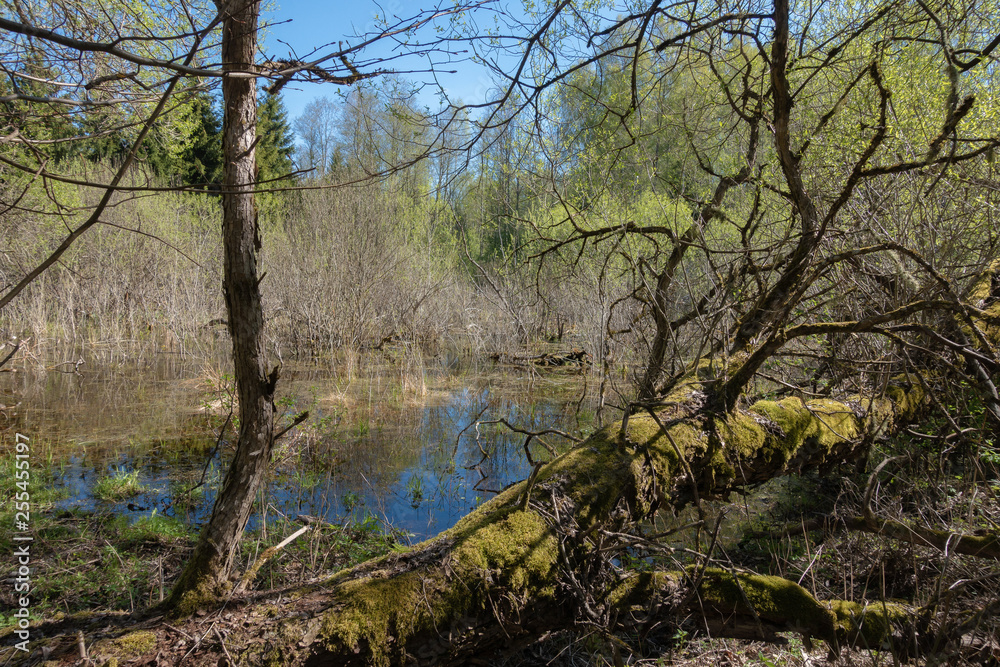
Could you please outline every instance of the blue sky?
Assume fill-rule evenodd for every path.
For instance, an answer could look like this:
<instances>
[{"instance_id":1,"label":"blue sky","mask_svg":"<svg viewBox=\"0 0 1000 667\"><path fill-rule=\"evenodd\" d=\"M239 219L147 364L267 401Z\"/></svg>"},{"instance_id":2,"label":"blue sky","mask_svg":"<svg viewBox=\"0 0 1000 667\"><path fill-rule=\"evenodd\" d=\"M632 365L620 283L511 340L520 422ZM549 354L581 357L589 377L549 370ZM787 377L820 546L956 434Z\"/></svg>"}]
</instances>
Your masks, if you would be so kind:
<instances>
[{"instance_id":1,"label":"blue sky","mask_svg":"<svg viewBox=\"0 0 1000 667\"><path fill-rule=\"evenodd\" d=\"M376 15L407 17L414 15L423 7L429 6L432 0L426 0L423 5L416 0L390 0L379 5L371 0L279 0L279 4L265 10L263 17L269 25L262 46L267 57L288 58L290 45L298 56L305 58L311 51L342 39L355 43L350 35L376 30ZM458 74L439 74L438 79L453 100L460 99L466 103L482 102L494 85L486 69L470 62L448 64L447 69L458 69ZM324 96L334 99L340 86L329 84L295 84L289 84L281 91L291 121L300 116L306 104L313 99ZM425 88L421 98L422 103L432 108L438 105L437 87L431 83ZM412 59L408 62L398 60L393 64L400 69L419 69L428 67L426 61ZM368 50L373 58L389 52L388 45ZM406 75L411 80L429 79L428 75L410 74Z\"/></svg>"}]
</instances>

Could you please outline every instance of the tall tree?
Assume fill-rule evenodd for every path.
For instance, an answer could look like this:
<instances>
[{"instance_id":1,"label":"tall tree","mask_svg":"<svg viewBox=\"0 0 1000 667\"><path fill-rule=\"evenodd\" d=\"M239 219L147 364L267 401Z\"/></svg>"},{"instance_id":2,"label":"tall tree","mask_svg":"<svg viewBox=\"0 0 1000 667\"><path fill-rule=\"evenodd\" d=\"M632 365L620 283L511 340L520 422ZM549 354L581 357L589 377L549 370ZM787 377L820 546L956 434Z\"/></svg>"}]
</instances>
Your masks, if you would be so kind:
<instances>
[{"instance_id":1,"label":"tall tree","mask_svg":"<svg viewBox=\"0 0 1000 667\"><path fill-rule=\"evenodd\" d=\"M258 120L256 78L261 68L255 62L260 3L230 0L222 4L223 152L224 169L223 200L224 289L231 335L240 421L240 429L236 453L214 504L211 518L204 529L192 557L172 591L170 606L178 613L187 613L227 592L236 548L252 511L255 496L270 464L274 438L274 393L279 371L277 365L268 372L263 335L264 318L257 264L261 238L254 192L260 178L257 152L261 137L259 129L275 133L267 139L273 147L269 169L279 169L282 162L288 160L292 149L287 121L277 96L280 85L304 70L314 75L319 70L316 66L283 61L265 100L266 120ZM348 86L364 78L347 58L353 51L349 48L337 54L350 74L345 77L323 71L323 80ZM415 17L383 32L394 35L401 26L419 26L427 21L422 11Z\"/></svg>"},{"instance_id":2,"label":"tall tree","mask_svg":"<svg viewBox=\"0 0 1000 667\"><path fill-rule=\"evenodd\" d=\"M193 123L193 127L179 159L179 164L184 183L189 185L202 184L217 189L221 184L223 163L222 154L222 132L221 121L216 110L213 98L207 94L201 94L192 99L190 112Z\"/></svg>"},{"instance_id":3,"label":"tall tree","mask_svg":"<svg viewBox=\"0 0 1000 667\"><path fill-rule=\"evenodd\" d=\"M256 152L258 119L256 80L253 76L258 34L259 2L231 0L222 4L223 120L223 203L224 292L232 341L240 424L235 456L220 490L209 521L195 551L173 591L174 605L191 607L228 591L228 579L237 545L251 513L256 493L270 463L274 434L274 391L279 369L267 370L263 336L264 321L257 262L261 244L253 192L257 178Z\"/></svg>"},{"instance_id":4,"label":"tall tree","mask_svg":"<svg viewBox=\"0 0 1000 667\"><path fill-rule=\"evenodd\" d=\"M275 183L276 180L286 178L293 170L293 156L295 152L295 138L280 94L265 92L259 108L257 135L259 139L256 149L257 157L258 180L266 185L262 187L280 187L281 183Z\"/></svg>"},{"instance_id":5,"label":"tall tree","mask_svg":"<svg viewBox=\"0 0 1000 667\"><path fill-rule=\"evenodd\" d=\"M47 73L41 81L49 90L42 97L18 86L27 72L4 68L10 93L3 99L16 123L0 153L0 159L21 180L0 192L8 211L24 204L28 191L52 200L35 208L40 213L59 216L70 231L39 265L12 279L0 299L0 310L63 256L76 240L101 221L101 215L126 187L123 183L164 114L182 107L181 91L199 92L186 84L202 80L223 80L223 201L224 289L230 327L241 423L237 454L227 473L212 513L193 557L173 592L173 601L189 607L226 590L237 542L245 527L257 489L269 464L273 439L273 395L278 369L267 370L262 340L263 318L257 260L262 243L253 193L258 181L257 78L269 77L272 95L291 80L317 77L331 84L351 85L372 75L360 73L349 58L370 42L416 30L434 18L446 18L465 9L460 3L447 10L422 12L382 25L355 46L337 44L322 60L341 64L328 69L291 59L259 64L255 62L260 3L231 0L213 8L185 3L163 9L163 15L150 16L146 4L108 2L101 8L112 21L92 21L74 5L16 6L17 20L0 15L0 45L15 63L41 51ZM127 148L108 182L84 182L58 172L50 157L53 147L102 139L110 136ZM286 121L276 97L266 101L273 161L266 168L281 169L291 150ZM78 136L56 139L35 129L44 127L32 110L70 109ZM65 203L49 182L66 182L100 190L99 202L89 210ZM212 39L222 23L221 67L200 65L219 53ZM447 49L447 40L436 37L416 48L426 54ZM146 186L127 186L129 192L146 190ZM43 26L62 25L68 34Z\"/></svg>"}]
</instances>

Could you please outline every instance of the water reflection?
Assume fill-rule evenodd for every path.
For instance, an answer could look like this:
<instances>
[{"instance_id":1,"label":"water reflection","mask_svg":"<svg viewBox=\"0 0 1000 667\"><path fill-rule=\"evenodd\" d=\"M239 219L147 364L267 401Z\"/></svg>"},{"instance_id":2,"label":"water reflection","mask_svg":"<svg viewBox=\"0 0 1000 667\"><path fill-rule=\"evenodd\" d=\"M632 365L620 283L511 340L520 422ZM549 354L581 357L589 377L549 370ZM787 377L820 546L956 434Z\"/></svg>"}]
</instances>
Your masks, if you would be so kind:
<instances>
[{"instance_id":1,"label":"water reflection","mask_svg":"<svg viewBox=\"0 0 1000 667\"><path fill-rule=\"evenodd\" d=\"M496 425L476 423L503 418L525 429L555 428L572 432L586 426L588 402L579 400L584 387L581 377L563 373L546 376L483 365L451 353L414 362L411 354L404 373L397 361L378 358L355 360L348 373L311 364L284 368L281 403L290 415L309 408L313 416L307 427L279 442L273 475L251 522L253 526L278 515L312 514L334 523L371 514L421 539L447 528L483 500L531 471L523 449L525 436ZM206 401L206 367L222 365L173 356L130 367L88 369L81 375L23 372L0 379L0 391L21 401L12 425L46 443L45 455L68 496L60 505L141 517L155 511L178 517L196 525L206 520L232 448L227 441L217 448L213 430L222 420L201 410ZM116 470L139 470L146 492L124 501L108 502L94 498L94 483ZM181 493L204 478L205 485L188 499ZM533 447L533 457L547 456L543 449Z\"/></svg>"}]
</instances>

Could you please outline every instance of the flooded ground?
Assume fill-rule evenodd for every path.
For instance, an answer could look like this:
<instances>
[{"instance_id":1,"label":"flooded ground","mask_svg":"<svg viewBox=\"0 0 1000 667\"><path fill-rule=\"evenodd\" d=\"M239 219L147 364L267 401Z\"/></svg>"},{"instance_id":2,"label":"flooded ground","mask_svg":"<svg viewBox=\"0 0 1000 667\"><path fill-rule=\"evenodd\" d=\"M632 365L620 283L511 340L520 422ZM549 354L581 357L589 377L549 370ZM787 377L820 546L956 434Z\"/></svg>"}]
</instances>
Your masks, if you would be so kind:
<instances>
[{"instance_id":1,"label":"flooded ground","mask_svg":"<svg viewBox=\"0 0 1000 667\"><path fill-rule=\"evenodd\" d=\"M528 430L555 428L578 435L592 426L595 396L580 372L502 367L449 353L428 357L403 346L387 351L356 355L322 363L284 362L278 402L284 424L306 409L311 419L278 442L270 485L262 494L251 525L258 526L277 516L315 515L334 523L371 516L419 540L447 528L470 509L510 483L525 477L530 469L523 445L525 436L489 421L503 419ZM231 451L232 429L219 436L228 414L231 380L224 360L162 354L138 361L123 358L99 363L76 354L15 366L15 372L0 373L0 424L12 438L14 429L32 438L33 468L44 467L63 494L58 505L141 518L155 513L176 516L195 526L206 520ZM102 500L95 488L101 480L137 473L143 492L121 500ZM568 444L556 436L545 440L556 448ZM531 454L537 458L549 455L536 443Z\"/></svg>"}]
</instances>

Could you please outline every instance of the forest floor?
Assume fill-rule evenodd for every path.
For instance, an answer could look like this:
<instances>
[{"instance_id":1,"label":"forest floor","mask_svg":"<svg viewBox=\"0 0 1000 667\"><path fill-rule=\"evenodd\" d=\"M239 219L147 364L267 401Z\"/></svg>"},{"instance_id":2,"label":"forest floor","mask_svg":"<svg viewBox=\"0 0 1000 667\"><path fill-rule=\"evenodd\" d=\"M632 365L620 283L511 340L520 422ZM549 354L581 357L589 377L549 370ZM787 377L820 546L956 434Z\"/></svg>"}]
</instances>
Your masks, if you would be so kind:
<instances>
[{"instance_id":1,"label":"forest floor","mask_svg":"<svg viewBox=\"0 0 1000 667\"><path fill-rule=\"evenodd\" d=\"M0 664L49 665L230 665L253 646L243 629L258 626L262 620L323 609L322 592L291 598L287 593L351 565L405 546L405 537L385 532L374 517L336 525L314 523L261 568L250 591L232 598L219 608L202 610L184 621L169 622L156 610L186 560L196 536L181 523L158 515L129 524L123 517L51 509L37 514L31 564L40 572L33 594L32 654L12 649L16 619L5 612L0 633ZM829 520L824 527L811 519L855 513L867 476L792 478L775 496L769 510L722 542L712 559L727 566L775 574L800 582L820 599L906 600L913 604L926 603L941 589L965 582L964 607L985 604L995 596L996 563L947 555L872 535L848 532ZM784 645L708 638L698 632L697 618L678 621L671 644L641 647L634 639L586 628L559 633L492 662L499 667L522 665L580 666L585 665L899 665L891 652L877 649L845 652L834 659L821 642L809 650L791 634ZM908 487L908 493L891 493L898 506L876 508L897 516L934 513L962 533L1000 521L997 483L971 483L957 467L943 479L920 484L905 470L897 470L885 484ZM304 526L302 521L278 521L246 534L238 559L245 571L263 551ZM952 656L946 664L998 664L1000 647L994 638L993 648L972 662ZM678 564L646 559L622 564L630 569ZM4 608L15 609L10 586L0 592ZM814 530L788 530L797 524Z\"/></svg>"}]
</instances>

